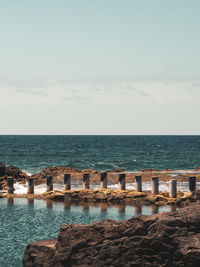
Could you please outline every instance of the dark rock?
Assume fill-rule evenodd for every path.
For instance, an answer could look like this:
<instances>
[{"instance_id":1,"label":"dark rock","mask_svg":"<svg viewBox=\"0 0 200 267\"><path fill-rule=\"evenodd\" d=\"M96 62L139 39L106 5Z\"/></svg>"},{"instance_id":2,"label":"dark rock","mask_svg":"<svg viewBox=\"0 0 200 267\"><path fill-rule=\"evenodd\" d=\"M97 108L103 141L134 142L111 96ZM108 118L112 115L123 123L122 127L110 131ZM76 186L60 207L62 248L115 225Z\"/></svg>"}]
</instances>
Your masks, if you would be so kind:
<instances>
[{"instance_id":1,"label":"dark rock","mask_svg":"<svg viewBox=\"0 0 200 267\"><path fill-rule=\"evenodd\" d=\"M18 178L20 174L21 170L17 167L13 166L10 166L6 168L5 174L8 176L15 177L13 178Z\"/></svg>"},{"instance_id":2,"label":"dark rock","mask_svg":"<svg viewBox=\"0 0 200 267\"><path fill-rule=\"evenodd\" d=\"M5 174L5 172L6 166L0 162L0 176L4 176Z\"/></svg>"},{"instance_id":3,"label":"dark rock","mask_svg":"<svg viewBox=\"0 0 200 267\"><path fill-rule=\"evenodd\" d=\"M40 266L60 266L117 266L178 266L199 266L200 258L200 207L199 202L186 207L182 208L175 212L169 213L165 213L149 216L136 216L129 220L123 222L106 220L101 222L90 225L80 225L74 224L61 227L59 236L50 247L45 245L45 241L39 242L34 242L28 245L25 252L23 262L23 267Z\"/></svg>"}]
</instances>

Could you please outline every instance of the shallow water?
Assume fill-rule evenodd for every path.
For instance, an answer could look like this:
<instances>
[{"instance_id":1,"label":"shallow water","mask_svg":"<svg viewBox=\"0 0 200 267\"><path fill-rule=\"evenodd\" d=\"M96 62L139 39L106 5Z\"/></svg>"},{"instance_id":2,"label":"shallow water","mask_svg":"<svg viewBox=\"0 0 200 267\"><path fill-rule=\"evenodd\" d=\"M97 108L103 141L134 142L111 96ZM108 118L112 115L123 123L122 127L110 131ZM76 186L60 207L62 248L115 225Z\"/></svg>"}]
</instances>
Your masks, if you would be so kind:
<instances>
[{"instance_id":1,"label":"shallow water","mask_svg":"<svg viewBox=\"0 0 200 267\"><path fill-rule=\"evenodd\" d=\"M90 203L61 203L41 200L13 199L0 199L0 267L18 267L22 266L22 262L23 254L27 245L32 241L56 238L59 232L60 226L70 223L74 223L89 224L95 221L100 221L106 219L126 220L138 214L149 215L153 213L168 211L170 210L170 206L164 206L160 207L154 206L147 206L139 207L120 205L109 206L105 203L94 204Z\"/></svg>"}]
</instances>

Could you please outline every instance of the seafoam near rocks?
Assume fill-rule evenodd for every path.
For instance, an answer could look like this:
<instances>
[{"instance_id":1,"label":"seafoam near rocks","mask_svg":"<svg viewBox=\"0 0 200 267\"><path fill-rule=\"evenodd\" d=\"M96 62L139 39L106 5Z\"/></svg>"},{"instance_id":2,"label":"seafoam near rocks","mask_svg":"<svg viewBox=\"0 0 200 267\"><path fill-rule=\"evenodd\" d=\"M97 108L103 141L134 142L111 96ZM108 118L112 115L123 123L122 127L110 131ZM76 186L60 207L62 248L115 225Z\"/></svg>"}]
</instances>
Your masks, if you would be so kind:
<instances>
[{"instance_id":1,"label":"seafoam near rocks","mask_svg":"<svg viewBox=\"0 0 200 267\"><path fill-rule=\"evenodd\" d=\"M68 266L135 266L199 266L200 258L200 204L199 202L170 213L162 213L157 215L147 216L136 216L129 220L123 222L106 220L101 222L90 225L82 225L72 224L61 227L60 233L57 239L30 243L27 247L24 255L23 262L23 267L42 266L47 267L59 266L57 267Z\"/></svg>"}]
</instances>

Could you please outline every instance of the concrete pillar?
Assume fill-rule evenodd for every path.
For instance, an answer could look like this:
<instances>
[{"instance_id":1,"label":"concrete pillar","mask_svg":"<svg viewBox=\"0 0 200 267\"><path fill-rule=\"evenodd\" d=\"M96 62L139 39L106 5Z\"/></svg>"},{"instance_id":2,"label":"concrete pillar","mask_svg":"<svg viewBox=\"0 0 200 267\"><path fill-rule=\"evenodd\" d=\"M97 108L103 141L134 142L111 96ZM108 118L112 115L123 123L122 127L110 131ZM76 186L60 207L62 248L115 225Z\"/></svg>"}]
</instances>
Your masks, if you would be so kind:
<instances>
[{"instance_id":1,"label":"concrete pillar","mask_svg":"<svg viewBox=\"0 0 200 267\"><path fill-rule=\"evenodd\" d=\"M46 177L46 184L47 188L46 186L46 192L52 191L53 189L53 176L49 175Z\"/></svg>"},{"instance_id":2,"label":"concrete pillar","mask_svg":"<svg viewBox=\"0 0 200 267\"><path fill-rule=\"evenodd\" d=\"M118 187L119 190L125 190L125 174L119 174L119 178Z\"/></svg>"},{"instance_id":3,"label":"concrete pillar","mask_svg":"<svg viewBox=\"0 0 200 267\"><path fill-rule=\"evenodd\" d=\"M159 188L158 177L152 177L151 186L152 184L152 193L154 194L158 194L159 192Z\"/></svg>"},{"instance_id":4,"label":"concrete pillar","mask_svg":"<svg viewBox=\"0 0 200 267\"><path fill-rule=\"evenodd\" d=\"M34 194L34 179L29 177L28 180L27 194Z\"/></svg>"},{"instance_id":5,"label":"concrete pillar","mask_svg":"<svg viewBox=\"0 0 200 267\"><path fill-rule=\"evenodd\" d=\"M90 174L88 173L83 173L83 189L89 189L90 187Z\"/></svg>"},{"instance_id":6,"label":"concrete pillar","mask_svg":"<svg viewBox=\"0 0 200 267\"><path fill-rule=\"evenodd\" d=\"M135 176L135 180L136 186L135 188L136 192L142 192L142 176Z\"/></svg>"},{"instance_id":7,"label":"concrete pillar","mask_svg":"<svg viewBox=\"0 0 200 267\"><path fill-rule=\"evenodd\" d=\"M172 179L171 181L170 179L169 190L169 197L174 198L178 197L177 196L177 180L176 179Z\"/></svg>"},{"instance_id":8,"label":"concrete pillar","mask_svg":"<svg viewBox=\"0 0 200 267\"><path fill-rule=\"evenodd\" d=\"M189 177L189 191L192 192L196 191L196 177Z\"/></svg>"},{"instance_id":9,"label":"concrete pillar","mask_svg":"<svg viewBox=\"0 0 200 267\"><path fill-rule=\"evenodd\" d=\"M107 187L107 172L101 172L100 177L100 189L108 188Z\"/></svg>"},{"instance_id":10,"label":"concrete pillar","mask_svg":"<svg viewBox=\"0 0 200 267\"><path fill-rule=\"evenodd\" d=\"M14 181L13 177L8 177L7 180L7 193L9 194L13 194L14 192L14 186L13 185Z\"/></svg>"},{"instance_id":11,"label":"concrete pillar","mask_svg":"<svg viewBox=\"0 0 200 267\"><path fill-rule=\"evenodd\" d=\"M71 174L67 173L68 174L64 174L64 190L71 190Z\"/></svg>"}]
</instances>

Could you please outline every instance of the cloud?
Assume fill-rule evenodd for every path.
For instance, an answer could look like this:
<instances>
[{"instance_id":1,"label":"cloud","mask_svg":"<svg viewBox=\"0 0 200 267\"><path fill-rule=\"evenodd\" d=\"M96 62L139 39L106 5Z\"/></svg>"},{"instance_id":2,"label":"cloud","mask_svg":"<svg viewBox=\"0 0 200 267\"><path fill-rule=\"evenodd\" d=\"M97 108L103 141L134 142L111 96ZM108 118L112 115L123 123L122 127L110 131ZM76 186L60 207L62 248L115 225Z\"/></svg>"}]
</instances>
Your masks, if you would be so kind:
<instances>
[{"instance_id":1,"label":"cloud","mask_svg":"<svg viewBox=\"0 0 200 267\"><path fill-rule=\"evenodd\" d=\"M125 103L130 104L139 103L143 104L152 103L200 103L200 79L176 80L169 80L165 79L155 80L151 79L131 80L97 79L79 79L75 80L63 79L57 79L49 77L43 77L27 80L20 80L12 79L8 77L0 76L0 101L4 99L14 100L17 98L23 101L30 101L35 100L48 98L48 101L56 102L64 101L82 103L105 104L116 104Z\"/></svg>"},{"instance_id":2,"label":"cloud","mask_svg":"<svg viewBox=\"0 0 200 267\"><path fill-rule=\"evenodd\" d=\"M17 93L24 95L29 94L27 95L32 95L40 97L40 96L48 98L46 97L49 97L48 93L44 92L43 89L30 89L18 88L14 91Z\"/></svg>"},{"instance_id":3,"label":"cloud","mask_svg":"<svg viewBox=\"0 0 200 267\"><path fill-rule=\"evenodd\" d=\"M73 96L61 97L61 100L68 101L76 101L87 102L91 100L91 98L86 96L78 96L77 95Z\"/></svg>"}]
</instances>

